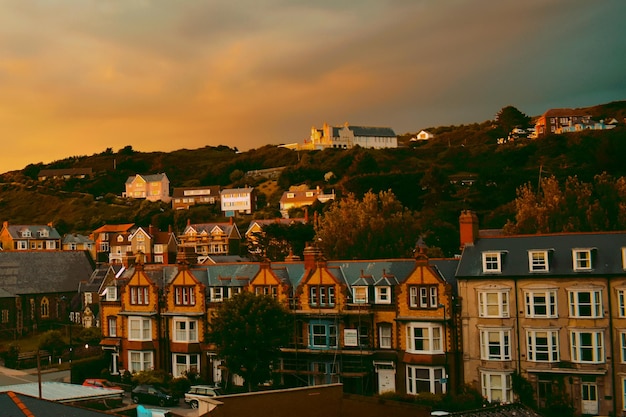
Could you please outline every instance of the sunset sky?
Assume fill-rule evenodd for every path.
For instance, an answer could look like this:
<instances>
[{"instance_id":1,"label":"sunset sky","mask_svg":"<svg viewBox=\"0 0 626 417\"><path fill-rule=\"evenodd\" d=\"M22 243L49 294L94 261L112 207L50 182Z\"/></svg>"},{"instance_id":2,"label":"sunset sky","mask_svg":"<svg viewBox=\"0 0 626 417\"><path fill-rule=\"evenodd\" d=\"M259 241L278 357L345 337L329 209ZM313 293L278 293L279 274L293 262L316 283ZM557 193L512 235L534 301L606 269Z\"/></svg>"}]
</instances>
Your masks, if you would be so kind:
<instances>
[{"instance_id":1,"label":"sunset sky","mask_svg":"<svg viewBox=\"0 0 626 417\"><path fill-rule=\"evenodd\" d=\"M398 135L434 126L481 122L492 118L503 106L512 105L532 117L554 107L584 107L626 99L626 0L253 0L1 0L0 9L0 173L24 167L29 164L99 153L110 147L116 151L130 144L136 151L167 151L225 145L244 151L266 145L299 142L308 137L311 127L326 123L392 127Z\"/></svg>"}]
</instances>

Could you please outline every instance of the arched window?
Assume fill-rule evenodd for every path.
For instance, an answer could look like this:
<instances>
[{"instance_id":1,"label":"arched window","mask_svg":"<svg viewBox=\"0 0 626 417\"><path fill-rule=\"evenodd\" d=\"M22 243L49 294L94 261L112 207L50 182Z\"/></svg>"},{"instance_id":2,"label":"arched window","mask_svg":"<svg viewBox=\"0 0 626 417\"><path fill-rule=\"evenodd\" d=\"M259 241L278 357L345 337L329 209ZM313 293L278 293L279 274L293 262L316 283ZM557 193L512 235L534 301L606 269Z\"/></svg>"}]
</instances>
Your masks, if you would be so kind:
<instances>
[{"instance_id":1,"label":"arched window","mask_svg":"<svg viewBox=\"0 0 626 417\"><path fill-rule=\"evenodd\" d=\"M40 314L42 318L46 318L49 317L49 301L47 297L43 297L40 304Z\"/></svg>"}]
</instances>

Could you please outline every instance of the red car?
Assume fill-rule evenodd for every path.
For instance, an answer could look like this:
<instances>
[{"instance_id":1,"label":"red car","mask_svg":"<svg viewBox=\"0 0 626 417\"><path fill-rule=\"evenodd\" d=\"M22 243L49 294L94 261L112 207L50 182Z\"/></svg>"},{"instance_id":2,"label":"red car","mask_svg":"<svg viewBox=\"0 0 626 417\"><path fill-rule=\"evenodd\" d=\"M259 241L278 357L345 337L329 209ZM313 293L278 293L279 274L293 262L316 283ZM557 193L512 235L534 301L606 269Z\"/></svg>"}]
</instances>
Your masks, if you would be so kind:
<instances>
[{"instance_id":1,"label":"red car","mask_svg":"<svg viewBox=\"0 0 626 417\"><path fill-rule=\"evenodd\" d=\"M120 387L115 385L109 381L105 379L97 379L91 378L85 380L82 385L85 386L95 387L100 388L111 389L124 390Z\"/></svg>"}]
</instances>

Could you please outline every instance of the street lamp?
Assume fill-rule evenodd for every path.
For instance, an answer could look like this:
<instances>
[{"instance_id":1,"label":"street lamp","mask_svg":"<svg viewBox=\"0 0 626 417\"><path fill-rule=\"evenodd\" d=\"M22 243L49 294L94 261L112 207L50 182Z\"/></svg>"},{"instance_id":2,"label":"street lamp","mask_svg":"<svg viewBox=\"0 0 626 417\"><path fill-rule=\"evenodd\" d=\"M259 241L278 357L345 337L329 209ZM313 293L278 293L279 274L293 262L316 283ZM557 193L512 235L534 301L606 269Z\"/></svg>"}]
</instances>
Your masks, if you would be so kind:
<instances>
[{"instance_id":1,"label":"street lamp","mask_svg":"<svg viewBox=\"0 0 626 417\"><path fill-rule=\"evenodd\" d=\"M71 368L73 356L72 330L71 309L71 303L69 298L64 295L60 298L66 305L66 309L65 313L67 314L68 325L69 335L69 355L70 375L71 373Z\"/></svg>"}]
</instances>

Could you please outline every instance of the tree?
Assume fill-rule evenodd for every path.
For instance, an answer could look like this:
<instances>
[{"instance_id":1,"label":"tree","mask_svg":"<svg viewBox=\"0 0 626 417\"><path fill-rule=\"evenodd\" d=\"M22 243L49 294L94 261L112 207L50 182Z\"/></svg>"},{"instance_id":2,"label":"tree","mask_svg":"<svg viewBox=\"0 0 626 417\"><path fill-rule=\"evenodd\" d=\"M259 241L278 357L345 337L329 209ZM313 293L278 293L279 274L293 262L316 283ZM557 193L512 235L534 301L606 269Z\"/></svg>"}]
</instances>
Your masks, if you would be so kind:
<instances>
[{"instance_id":1,"label":"tree","mask_svg":"<svg viewBox=\"0 0 626 417\"><path fill-rule=\"evenodd\" d=\"M243 377L250 391L261 383L271 378L271 366L279 358L280 348L290 341L291 333L290 317L288 310L273 297L264 295L256 295L250 292L244 291L221 304L210 323L210 340L215 343L219 357L224 360L229 371Z\"/></svg>"},{"instance_id":2,"label":"tree","mask_svg":"<svg viewBox=\"0 0 626 417\"><path fill-rule=\"evenodd\" d=\"M370 191L365 194L362 201L358 200L352 193L345 198L332 204L315 227L317 244L329 259L365 259L388 258L410 256L420 233L420 220L415 213L405 208L395 196L392 191L388 190L375 194Z\"/></svg>"},{"instance_id":3,"label":"tree","mask_svg":"<svg viewBox=\"0 0 626 417\"><path fill-rule=\"evenodd\" d=\"M302 256L306 243L311 241L314 237L314 230L312 224L296 221L291 224L275 223L271 223L263 226L261 232L253 232L254 238L248 241L248 251L261 257L274 261L282 261L291 253L295 255Z\"/></svg>"},{"instance_id":4,"label":"tree","mask_svg":"<svg viewBox=\"0 0 626 417\"><path fill-rule=\"evenodd\" d=\"M496 121L498 125L504 133L508 133L516 127L520 127L524 128L527 127L530 121L530 117L523 113L515 107L511 106L506 106L501 109L496 115Z\"/></svg>"},{"instance_id":5,"label":"tree","mask_svg":"<svg viewBox=\"0 0 626 417\"><path fill-rule=\"evenodd\" d=\"M42 350L47 350L54 356L61 353L66 345L62 333L58 330L49 330L42 334L39 339L39 343L38 348Z\"/></svg>"}]
</instances>

